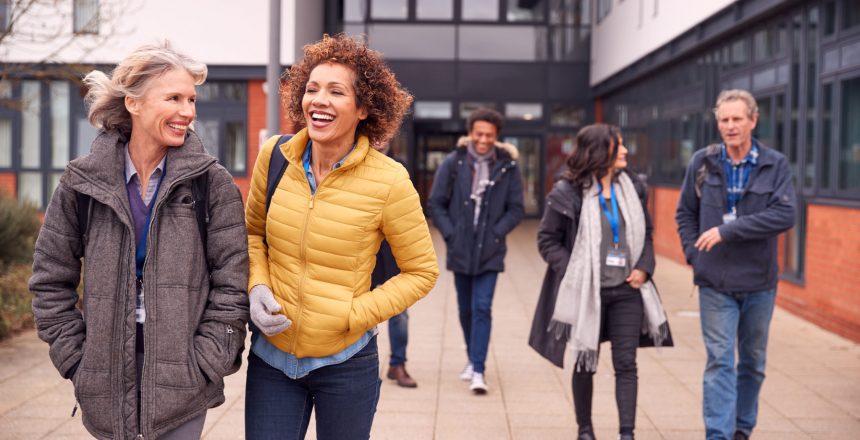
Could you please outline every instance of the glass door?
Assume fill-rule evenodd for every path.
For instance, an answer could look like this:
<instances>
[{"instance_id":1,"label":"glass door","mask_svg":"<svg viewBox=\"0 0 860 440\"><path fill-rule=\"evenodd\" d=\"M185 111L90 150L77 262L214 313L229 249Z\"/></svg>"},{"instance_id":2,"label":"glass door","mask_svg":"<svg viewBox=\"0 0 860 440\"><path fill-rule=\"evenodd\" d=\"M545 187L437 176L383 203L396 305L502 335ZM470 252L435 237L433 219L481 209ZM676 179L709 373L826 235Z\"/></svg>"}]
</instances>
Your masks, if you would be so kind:
<instances>
[{"instance_id":1,"label":"glass door","mask_svg":"<svg viewBox=\"0 0 860 440\"><path fill-rule=\"evenodd\" d=\"M516 135L512 136L504 136L501 140L516 146L519 151L519 164L523 182L523 190L525 213L526 216L535 217L540 215L543 195L542 178L541 168L542 164L542 137L533 135Z\"/></svg>"}]
</instances>

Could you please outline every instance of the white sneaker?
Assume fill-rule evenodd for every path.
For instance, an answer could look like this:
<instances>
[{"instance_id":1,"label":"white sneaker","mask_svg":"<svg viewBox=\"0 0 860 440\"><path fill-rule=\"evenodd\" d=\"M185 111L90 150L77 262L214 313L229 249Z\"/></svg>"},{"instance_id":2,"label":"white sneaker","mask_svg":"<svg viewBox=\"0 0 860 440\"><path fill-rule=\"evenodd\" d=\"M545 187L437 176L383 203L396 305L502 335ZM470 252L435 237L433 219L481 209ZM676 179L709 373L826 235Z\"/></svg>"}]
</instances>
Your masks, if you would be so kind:
<instances>
[{"instance_id":1,"label":"white sneaker","mask_svg":"<svg viewBox=\"0 0 860 440\"><path fill-rule=\"evenodd\" d=\"M459 376L461 380L465 381L469 381L472 380L474 373L474 369L472 364L471 363L467 363L467 364Z\"/></svg>"},{"instance_id":2,"label":"white sneaker","mask_svg":"<svg viewBox=\"0 0 860 440\"><path fill-rule=\"evenodd\" d=\"M481 395L486 394L488 389L487 385L484 379L484 373L474 373L471 380L470 389L474 394Z\"/></svg>"}]
</instances>

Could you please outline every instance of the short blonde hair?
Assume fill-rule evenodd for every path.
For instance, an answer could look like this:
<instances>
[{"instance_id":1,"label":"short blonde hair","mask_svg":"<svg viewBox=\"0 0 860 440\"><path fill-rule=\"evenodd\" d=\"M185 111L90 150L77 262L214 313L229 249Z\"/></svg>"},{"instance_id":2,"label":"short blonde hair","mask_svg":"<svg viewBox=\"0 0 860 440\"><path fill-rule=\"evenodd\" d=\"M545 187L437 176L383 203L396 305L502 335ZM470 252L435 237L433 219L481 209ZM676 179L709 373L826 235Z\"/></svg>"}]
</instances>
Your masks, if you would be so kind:
<instances>
[{"instance_id":1,"label":"short blonde hair","mask_svg":"<svg viewBox=\"0 0 860 440\"><path fill-rule=\"evenodd\" d=\"M721 91L717 98L715 106L713 110L715 117L718 117L718 109L723 103L735 101L741 101L745 103L748 109L748 117L751 119L758 116L759 112L756 100L748 91L741 89L732 89L730 90L725 90Z\"/></svg>"},{"instance_id":2,"label":"short blonde hair","mask_svg":"<svg viewBox=\"0 0 860 440\"><path fill-rule=\"evenodd\" d=\"M131 116L125 106L125 96L139 98L144 94L151 80L169 71L181 69L187 71L195 81L195 85L199 85L206 81L208 70L206 65L174 50L166 39L163 43L140 46L119 63L109 76L96 69L85 76L84 83L89 89L84 100L89 107L88 118L93 126L107 131L116 130L126 134L131 132Z\"/></svg>"}]
</instances>

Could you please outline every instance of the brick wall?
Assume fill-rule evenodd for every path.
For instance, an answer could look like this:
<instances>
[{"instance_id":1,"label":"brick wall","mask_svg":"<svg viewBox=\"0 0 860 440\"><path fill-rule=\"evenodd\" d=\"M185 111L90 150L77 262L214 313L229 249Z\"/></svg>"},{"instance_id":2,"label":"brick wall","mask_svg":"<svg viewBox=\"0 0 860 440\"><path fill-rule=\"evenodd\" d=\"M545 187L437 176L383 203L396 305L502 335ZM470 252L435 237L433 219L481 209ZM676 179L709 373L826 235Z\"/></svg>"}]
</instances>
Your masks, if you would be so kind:
<instances>
[{"instance_id":1,"label":"brick wall","mask_svg":"<svg viewBox=\"0 0 860 440\"><path fill-rule=\"evenodd\" d=\"M778 289L777 303L783 308L824 328L860 343L860 269L860 209L809 204L807 212L807 235L805 243L805 268L803 285L781 280ZM657 187L652 192L652 198L655 228L655 252L685 264L678 236L674 214L679 194L679 189Z\"/></svg>"},{"instance_id":2,"label":"brick wall","mask_svg":"<svg viewBox=\"0 0 860 440\"><path fill-rule=\"evenodd\" d=\"M0 191L5 191L9 195L13 197L17 197L17 187L16 185L17 181L15 173L0 173Z\"/></svg>"}]
</instances>

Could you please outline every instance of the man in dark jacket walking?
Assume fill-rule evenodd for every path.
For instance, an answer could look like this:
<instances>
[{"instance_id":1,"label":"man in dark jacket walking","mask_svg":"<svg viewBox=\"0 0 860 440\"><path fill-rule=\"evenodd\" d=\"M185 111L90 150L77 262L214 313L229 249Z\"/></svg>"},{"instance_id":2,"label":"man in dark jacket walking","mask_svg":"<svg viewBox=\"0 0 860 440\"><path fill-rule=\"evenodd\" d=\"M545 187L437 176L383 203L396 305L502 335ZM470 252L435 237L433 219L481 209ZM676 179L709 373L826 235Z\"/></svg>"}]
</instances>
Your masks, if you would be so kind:
<instances>
[{"instance_id":1,"label":"man in dark jacket walking","mask_svg":"<svg viewBox=\"0 0 860 440\"><path fill-rule=\"evenodd\" d=\"M742 90L726 90L719 95L714 111L723 143L712 145L695 153L687 169L676 214L676 219L686 260L693 266L695 284L699 286L701 326L707 353L707 362L703 384L703 408L707 440L747 440L756 423L758 397L764 378L768 330L774 306L778 277L777 254L777 236L793 226L795 217L795 192L788 162L782 154L757 142L752 136L758 117L757 103L750 93ZM734 358L736 347L739 355L737 369Z\"/></svg>"},{"instance_id":2,"label":"man in dark jacket walking","mask_svg":"<svg viewBox=\"0 0 860 440\"><path fill-rule=\"evenodd\" d=\"M484 374L491 327L491 306L498 273L504 270L504 259L506 252L505 238L522 219L524 210L522 180L516 160L519 154L513 145L500 143L496 141L504 119L496 110L480 108L471 113L467 122L469 136L460 139L454 152L448 155L437 171L428 205L431 217L444 238L447 246L447 269L454 272L458 301L460 321L466 343L469 362L459 378L470 381L470 389L478 395L488 392Z\"/></svg>"}]
</instances>

